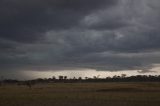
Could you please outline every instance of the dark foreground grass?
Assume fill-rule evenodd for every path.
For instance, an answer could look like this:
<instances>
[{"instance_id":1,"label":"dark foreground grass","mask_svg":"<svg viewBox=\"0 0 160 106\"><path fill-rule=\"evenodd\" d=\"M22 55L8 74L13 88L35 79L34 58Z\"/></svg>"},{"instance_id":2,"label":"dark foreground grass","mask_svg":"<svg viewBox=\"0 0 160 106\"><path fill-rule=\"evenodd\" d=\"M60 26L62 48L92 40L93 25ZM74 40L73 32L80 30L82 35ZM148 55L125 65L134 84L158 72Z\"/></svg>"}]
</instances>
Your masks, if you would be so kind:
<instances>
[{"instance_id":1,"label":"dark foreground grass","mask_svg":"<svg viewBox=\"0 0 160 106\"><path fill-rule=\"evenodd\" d=\"M58 83L54 84L42 84L36 85L31 89L27 88L26 86L8 85L7 85L0 87L0 106L160 106L160 83Z\"/></svg>"}]
</instances>

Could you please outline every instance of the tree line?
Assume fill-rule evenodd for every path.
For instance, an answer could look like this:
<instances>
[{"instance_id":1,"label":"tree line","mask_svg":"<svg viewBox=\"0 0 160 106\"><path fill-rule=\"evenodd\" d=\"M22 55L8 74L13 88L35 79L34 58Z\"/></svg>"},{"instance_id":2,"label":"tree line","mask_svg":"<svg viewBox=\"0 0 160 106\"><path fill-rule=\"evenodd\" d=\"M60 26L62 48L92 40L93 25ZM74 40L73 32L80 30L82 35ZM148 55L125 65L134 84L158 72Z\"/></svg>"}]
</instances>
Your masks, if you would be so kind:
<instances>
[{"instance_id":1,"label":"tree line","mask_svg":"<svg viewBox=\"0 0 160 106\"><path fill-rule=\"evenodd\" d=\"M112 77L101 78L100 79L98 74L98 76L94 76L91 78L87 77L83 78L81 77L75 78L77 77L69 78L66 76L62 76L62 75L57 78L54 76L51 78L39 78L31 80L25 80L25 81L9 79L3 79L1 78L0 82L0 86L7 84L17 84L19 86L24 85L30 88L36 84L42 83L40 84L49 83L87 83L91 82L95 83L106 82L160 82L160 75L144 75L130 76L126 76L126 74L121 74L123 75L119 76L116 75Z\"/></svg>"},{"instance_id":2,"label":"tree line","mask_svg":"<svg viewBox=\"0 0 160 106\"><path fill-rule=\"evenodd\" d=\"M75 78L77 77L69 78L67 76L63 76L61 75L56 78L54 75L52 78L38 78L36 79L23 81L10 79L2 79L0 80L0 84L5 83L11 83L26 82L33 82L38 83L38 82L40 83L53 82L53 83L56 82L54 83L59 82L65 82L63 83L67 82L65 83L70 82L146 82L144 81L149 82L156 82L160 81L160 75L142 75L130 76L126 76L126 74L121 74L123 75L119 76L116 75L112 77L100 78L98 77L100 76L93 76L92 78L88 77L83 78L81 77Z\"/></svg>"}]
</instances>

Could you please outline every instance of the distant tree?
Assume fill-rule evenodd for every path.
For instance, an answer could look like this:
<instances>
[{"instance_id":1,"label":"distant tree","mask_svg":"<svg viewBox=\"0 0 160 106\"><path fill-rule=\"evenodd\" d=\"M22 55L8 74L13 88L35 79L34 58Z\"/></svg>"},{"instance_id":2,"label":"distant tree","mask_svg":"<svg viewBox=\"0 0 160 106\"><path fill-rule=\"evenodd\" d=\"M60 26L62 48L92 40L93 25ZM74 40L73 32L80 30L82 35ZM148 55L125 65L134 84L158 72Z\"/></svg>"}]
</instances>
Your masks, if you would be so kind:
<instances>
[{"instance_id":1,"label":"distant tree","mask_svg":"<svg viewBox=\"0 0 160 106\"><path fill-rule=\"evenodd\" d=\"M107 79L111 79L111 77L109 76L107 77L105 78Z\"/></svg>"},{"instance_id":2,"label":"distant tree","mask_svg":"<svg viewBox=\"0 0 160 106\"><path fill-rule=\"evenodd\" d=\"M63 80L64 77L63 76L59 76L59 80Z\"/></svg>"},{"instance_id":3,"label":"distant tree","mask_svg":"<svg viewBox=\"0 0 160 106\"><path fill-rule=\"evenodd\" d=\"M85 77L85 80L89 79L87 78L89 77Z\"/></svg>"},{"instance_id":4,"label":"distant tree","mask_svg":"<svg viewBox=\"0 0 160 106\"><path fill-rule=\"evenodd\" d=\"M67 80L67 76L64 76L64 79Z\"/></svg>"},{"instance_id":5,"label":"distant tree","mask_svg":"<svg viewBox=\"0 0 160 106\"><path fill-rule=\"evenodd\" d=\"M82 77L79 77L78 80L82 80Z\"/></svg>"},{"instance_id":6,"label":"distant tree","mask_svg":"<svg viewBox=\"0 0 160 106\"><path fill-rule=\"evenodd\" d=\"M73 80L76 80L76 77L73 77Z\"/></svg>"},{"instance_id":7,"label":"distant tree","mask_svg":"<svg viewBox=\"0 0 160 106\"><path fill-rule=\"evenodd\" d=\"M114 74L113 78L117 78L119 76L115 75Z\"/></svg>"},{"instance_id":8,"label":"distant tree","mask_svg":"<svg viewBox=\"0 0 160 106\"><path fill-rule=\"evenodd\" d=\"M98 76L93 76L93 79L99 79L100 75L96 75Z\"/></svg>"},{"instance_id":9,"label":"distant tree","mask_svg":"<svg viewBox=\"0 0 160 106\"><path fill-rule=\"evenodd\" d=\"M52 80L55 80L57 78L54 76L53 75Z\"/></svg>"},{"instance_id":10,"label":"distant tree","mask_svg":"<svg viewBox=\"0 0 160 106\"><path fill-rule=\"evenodd\" d=\"M126 76L126 74L121 74L121 78L125 78Z\"/></svg>"}]
</instances>

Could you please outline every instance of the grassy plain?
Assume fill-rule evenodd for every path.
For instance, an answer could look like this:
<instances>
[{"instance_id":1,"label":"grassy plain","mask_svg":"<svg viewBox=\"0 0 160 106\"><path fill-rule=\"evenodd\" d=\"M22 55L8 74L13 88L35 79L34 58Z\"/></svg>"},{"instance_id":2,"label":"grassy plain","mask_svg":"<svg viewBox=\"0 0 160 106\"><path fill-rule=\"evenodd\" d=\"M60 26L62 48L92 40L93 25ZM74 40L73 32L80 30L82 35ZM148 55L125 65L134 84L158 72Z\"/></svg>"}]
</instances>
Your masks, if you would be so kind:
<instances>
[{"instance_id":1,"label":"grassy plain","mask_svg":"<svg viewBox=\"0 0 160 106\"><path fill-rule=\"evenodd\" d=\"M151 82L139 83L121 83L115 82L117 83L60 83L40 84L36 85L30 89L29 88L25 86L11 85L5 85L0 87L0 106L160 106L160 83Z\"/></svg>"}]
</instances>

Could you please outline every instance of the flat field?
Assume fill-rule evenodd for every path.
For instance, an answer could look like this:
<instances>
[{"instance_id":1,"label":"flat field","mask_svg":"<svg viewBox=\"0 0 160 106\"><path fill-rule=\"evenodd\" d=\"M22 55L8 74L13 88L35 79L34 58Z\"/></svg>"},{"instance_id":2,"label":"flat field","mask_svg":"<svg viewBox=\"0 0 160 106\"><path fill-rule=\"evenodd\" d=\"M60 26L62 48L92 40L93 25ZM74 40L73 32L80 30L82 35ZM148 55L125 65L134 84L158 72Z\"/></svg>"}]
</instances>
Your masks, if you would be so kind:
<instances>
[{"instance_id":1,"label":"flat field","mask_svg":"<svg viewBox=\"0 0 160 106\"><path fill-rule=\"evenodd\" d=\"M116 82L112 83L54 83L42 84L38 84L32 87L31 89L26 86L10 85L4 85L0 87L0 106L160 106L160 83L153 82L137 83L139 82L131 83L121 83Z\"/></svg>"}]
</instances>

